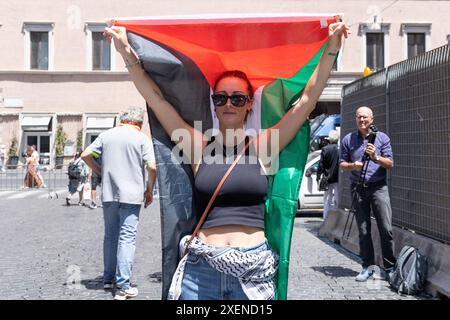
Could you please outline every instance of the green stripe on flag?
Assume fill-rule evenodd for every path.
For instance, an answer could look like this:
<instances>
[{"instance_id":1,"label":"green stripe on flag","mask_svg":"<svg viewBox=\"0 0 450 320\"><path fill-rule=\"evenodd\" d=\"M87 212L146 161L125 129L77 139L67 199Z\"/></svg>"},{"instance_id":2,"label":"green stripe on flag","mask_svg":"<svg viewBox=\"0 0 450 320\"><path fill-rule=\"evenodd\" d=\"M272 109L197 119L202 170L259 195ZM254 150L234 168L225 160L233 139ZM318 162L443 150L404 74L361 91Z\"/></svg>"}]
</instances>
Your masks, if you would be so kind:
<instances>
[{"instance_id":1,"label":"green stripe on flag","mask_svg":"<svg viewBox=\"0 0 450 320\"><path fill-rule=\"evenodd\" d=\"M291 240L294 221L297 211L299 190L309 150L310 128L309 123L306 122L291 143L279 155L279 171L273 176L269 177L269 189L266 203L265 226L265 234L272 249L279 253L280 257L279 266L277 277L276 300L287 300L287 291ZM261 127L265 129L277 124L295 100L299 98L300 94L317 66L326 45L326 42L319 51L299 72L289 79L277 79L265 87L262 93L261 104Z\"/></svg>"}]
</instances>

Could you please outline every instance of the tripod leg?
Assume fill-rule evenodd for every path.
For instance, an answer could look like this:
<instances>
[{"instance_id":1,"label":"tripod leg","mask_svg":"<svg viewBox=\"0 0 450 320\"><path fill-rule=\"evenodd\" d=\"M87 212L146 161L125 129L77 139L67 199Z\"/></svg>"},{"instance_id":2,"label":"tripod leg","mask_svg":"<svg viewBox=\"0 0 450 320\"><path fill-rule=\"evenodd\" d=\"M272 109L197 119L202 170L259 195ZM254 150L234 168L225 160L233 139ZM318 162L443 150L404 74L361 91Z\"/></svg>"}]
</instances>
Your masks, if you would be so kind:
<instances>
[{"instance_id":1,"label":"tripod leg","mask_svg":"<svg viewBox=\"0 0 450 320\"><path fill-rule=\"evenodd\" d=\"M348 239L350 235L352 226L355 218L356 212L357 211L354 211L352 217L348 231L347 236L346 238Z\"/></svg>"},{"instance_id":2,"label":"tripod leg","mask_svg":"<svg viewBox=\"0 0 450 320\"><path fill-rule=\"evenodd\" d=\"M344 239L345 235L345 231L347 230L348 223L351 215L353 216L352 217L347 235L347 239L349 237L355 216L356 212L356 207L355 207L358 196L357 189L364 183L370 159L365 157L363 159L363 166L357 183L354 188L352 196L352 201L351 208L349 212L343 232L342 236Z\"/></svg>"},{"instance_id":3,"label":"tripod leg","mask_svg":"<svg viewBox=\"0 0 450 320\"><path fill-rule=\"evenodd\" d=\"M356 212L355 207L357 199L357 194L356 190L357 186L355 186L353 191L352 192L352 202L351 207L349 211L349 213L347 217L345 226L343 230L342 238L346 237L345 236L345 232L347 229L348 223L351 215L352 217L352 219L350 225L350 230L352 225L355 213ZM349 230L347 237L347 239L350 232Z\"/></svg>"}]
</instances>

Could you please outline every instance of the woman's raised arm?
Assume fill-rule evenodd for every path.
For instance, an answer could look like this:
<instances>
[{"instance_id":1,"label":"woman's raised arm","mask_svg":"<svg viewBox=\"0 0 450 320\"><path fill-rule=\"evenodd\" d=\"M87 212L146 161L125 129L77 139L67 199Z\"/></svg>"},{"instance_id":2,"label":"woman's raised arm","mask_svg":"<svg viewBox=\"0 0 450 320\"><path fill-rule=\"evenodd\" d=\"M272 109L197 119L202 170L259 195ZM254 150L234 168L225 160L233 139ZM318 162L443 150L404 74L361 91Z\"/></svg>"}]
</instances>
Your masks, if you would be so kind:
<instances>
[{"instance_id":1,"label":"woman's raised arm","mask_svg":"<svg viewBox=\"0 0 450 320\"><path fill-rule=\"evenodd\" d=\"M200 154L203 147L203 134L185 122L174 108L164 97L160 89L147 72L142 67L139 61L128 42L126 31L125 27L118 27L105 28L105 36L109 41L113 40L116 50L121 54L133 82L139 92L146 101L148 105L152 110L168 135L172 138L175 130L184 129L191 138L186 140L177 137L177 141L173 141L184 151L186 155L190 157L191 163L196 163L198 155Z\"/></svg>"},{"instance_id":2,"label":"woman's raised arm","mask_svg":"<svg viewBox=\"0 0 450 320\"><path fill-rule=\"evenodd\" d=\"M292 107L276 125L265 131L260 135L258 145L265 148L269 145L269 150L276 150L270 144L270 136L274 133L273 130L278 130L279 140L279 145L278 150L280 151L289 144L296 135L309 115L314 109L317 102L321 94L327 83L333 64L342 42L342 37L346 37L350 34L349 29L343 22L330 24L329 29L329 40L321 58L314 72L306 85L302 95L300 99L296 101Z\"/></svg>"}]
</instances>

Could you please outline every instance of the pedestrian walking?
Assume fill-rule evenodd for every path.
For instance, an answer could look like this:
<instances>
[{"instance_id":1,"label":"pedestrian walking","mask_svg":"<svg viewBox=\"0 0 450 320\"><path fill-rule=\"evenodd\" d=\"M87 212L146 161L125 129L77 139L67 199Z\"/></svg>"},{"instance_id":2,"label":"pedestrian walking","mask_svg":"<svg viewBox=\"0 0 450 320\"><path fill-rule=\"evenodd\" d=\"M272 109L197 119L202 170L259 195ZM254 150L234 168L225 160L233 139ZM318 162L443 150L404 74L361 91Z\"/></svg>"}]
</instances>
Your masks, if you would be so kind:
<instances>
[{"instance_id":1,"label":"pedestrian walking","mask_svg":"<svg viewBox=\"0 0 450 320\"><path fill-rule=\"evenodd\" d=\"M102 177L102 196L105 231L103 244L104 260L104 269L103 280L105 289L116 288L114 299L121 300L135 297L139 294L137 288L131 286L132 269L135 251L135 247L138 223L142 202L146 208L153 200L153 190L156 178L156 167L150 139L141 132L144 116L144 110L137 108L131 108L121 115L119 126L108 130L100 134L94 142L83 152L81 157L94 172ZM100 155L102 159L101 165L93 159ZM145 168L148 173L147 183L145 183Z\"/></svg>"},{"instance_id":2,"label":"pedestrian walking","mask_svg":"<svg viewBox=\"0 0 450 320\"><path fill-rule=\"evenodd\" d=\"M102 204L97 201L98 200L97 195L97 187L101 188L102 178L101 180L101 175L97 174L94 170L90 168L89 170L89 174L88 181L90 182L91 186L91 202L89 206L90 209L95 209L99 207L99 206L102 207ZM97 162L100 167L101 167L101 157L94 154L93 156L93 160Z\"/></svg>"},{"instance_id":3,"label":"pedestrian walking","mask_svg":"<svg viewBox=\"0 0 450 320\"><path fill-rule=\"evenodd\" d=\"M29 146L27 147L26 156L26 174L24 178L24 184L23 188L25 189L32 188L39 188L44 185L40 177L37 172L38 163L39 159L34 152L35 150L31 147L33 146Z\"/></svg>"},{"instance_id":4,"label":"pedestrian walking","mask_svg":"<svg viewBox=\"0 0 450 320\"><path fill-rule=\"evenodd\" d=\"M339 149L337 144L339 139L339 133L335 130L329 131L328 142L330 143L322 148L317 174L317 181L319 185L324 187L324 200L323 219L326 219L331 208L331 207L336 205L336 200L338 196L339 161ZM321 184L320 181L324 181Z\"/></svg>"},{"instance_id":5,"label":"pedestrian walking","mask_svg":"<svg viewBox=\"0 0 450 320\"><path fill-rule=\"evenodd\" d=\"M41 182L41 188L45 188L46 186L42 175L40 172L40 155L37 149L36 145L32 145L31 148L32 152L32 156L35 160L36 169L36 173Z\"/></svg>"},{"instance_id":6,"label":"pedestrian walking","mask_svg":"<svg viewBox=\"0 0 450 320\"><path fill-rule=\"evenodd\" d=\"M351 188L356 220L358 226L360 253L362 260L362 271L356 277L356 281L367 281L372 275L375 270L369 270L371 266L375 265L373 244L371 236L371 210L375 216L380 235L384 269L386 273L391 272L396 260L394 256L394 244L392 230L392 214L388 189L386 181L387 170L393 168L393 154L389 137L383 132L377 132L374 143L369 143L371 132L370 127L373 122L373 111L368 107L364 106L357 109L356 114L356 125L358 130L348 134L342 139L340 161L340 169L350 172ZM363 156L368 155L368 163L363 183L358 183L363 166Z\"/></svg>"},{"instance_id":7,"label":"pedestrian walking","mask_svg":"<svg viewBox=\"0 0 450 320\"><path fill-rule=\"evenodd\" d=\"M5 161L6 153L6 146L3 144L1 144L0 147L0 173L5 173L6 171L6 165Z\"/></svg>"},{"instance_id":8,"label":"pedestrian walking","mask_svg":"<svg viewBox=\"0 0 450 320\"><path fill-rule=\"evenodd\" d=\"M68 189L69 193L66 199L66 203L69 207L71 204L71 200L74 194L78 192L78 206L85 206L83 195L84 186L87 181L88 172L88 168L85 163L80 156L82 152L77 152L69 163L68 168L68 174L69 180Z\"/></svg>"}]
</instances>

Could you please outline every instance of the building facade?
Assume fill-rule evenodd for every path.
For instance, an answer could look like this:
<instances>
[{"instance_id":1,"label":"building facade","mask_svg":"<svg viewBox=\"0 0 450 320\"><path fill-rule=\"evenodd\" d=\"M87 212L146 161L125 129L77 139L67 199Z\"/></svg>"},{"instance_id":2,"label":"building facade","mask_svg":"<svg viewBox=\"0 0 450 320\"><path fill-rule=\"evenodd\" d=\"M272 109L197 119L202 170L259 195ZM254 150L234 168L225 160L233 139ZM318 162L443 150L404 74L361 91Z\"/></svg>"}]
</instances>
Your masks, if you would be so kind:
<instances>
[{"instance_id":1,"label":"building facade","mask_svg":"<svg viewBox=\"0 0 450 320\"><path fill-rule=\"evenodd\" d=\"M322 113L339 113L342 86L362 76L365 68L377 70L450 42L450 22L443 18L443 12L450 12L450 1L366 1L344 0L339 1L261 0L257 1L249 0L210 1L196 0L147 0L114 1L62 0L58 1L2 0L0 4L0 39L4 49L0 51L0 144L4 144L8 150L14 137L18 142L20 155L28 145L36 145L44 163L53 164L55 156L55 135L57 126L61 124L68 139L63 152L68 159L74 154L78 142L84 148L101 132L116 125L118 113L130 106L145 106L145 102L134 87L120 57L102 35L107 19L117 17L245 13L323 13L342 14L344 21L351 27L352 35L345 43L328 84L321 97L313 116ZM144 133L149 134L148 124L144 124Z\"/></svg>"}]
</instances>

